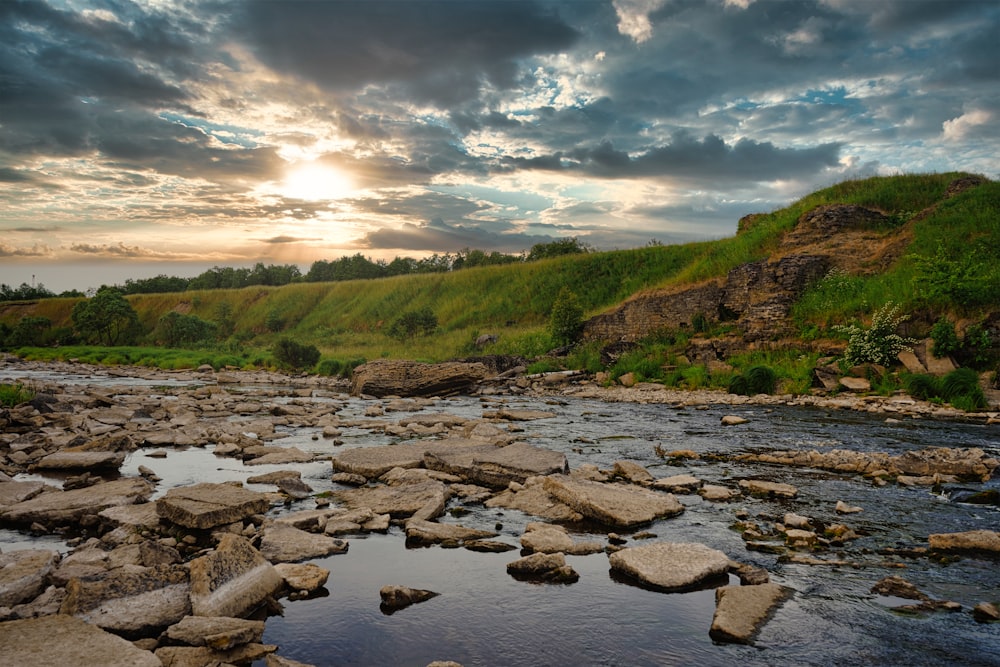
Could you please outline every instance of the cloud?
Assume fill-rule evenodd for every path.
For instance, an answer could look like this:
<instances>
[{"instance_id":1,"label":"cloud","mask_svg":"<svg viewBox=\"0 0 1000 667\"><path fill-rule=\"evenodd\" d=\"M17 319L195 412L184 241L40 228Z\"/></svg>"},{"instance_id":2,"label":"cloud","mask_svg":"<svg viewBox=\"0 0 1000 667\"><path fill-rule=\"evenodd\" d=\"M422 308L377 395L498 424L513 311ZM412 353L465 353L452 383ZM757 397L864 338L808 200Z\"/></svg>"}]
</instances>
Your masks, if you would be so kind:
<instances>
[{"instance_id":1,"label":"cloud","mask_svg":"<svg viewBox=\"0 0 1000 667\"><path fill-rule=\"evenodd\" d=\"M262 242L268 244L289 244L319 241L323 239L312 237L314 238L300 237L295 237L282 235L263 240Z\"/></svg>"},{"instance_id":2,"label":"cloud","mask_svg":"<svg viewBox=\"0 0 1000 667\"><path fill-rule=\"evenodd\" d=\"M639 44L648 40L653 36L653 27L649 15L664 6L668 0L614 0L613 4L618 18L618 30L621 34L629 37Z\"/></svg>"},{"instance_id":3,"label":"cloud","mask_svg":"<svg viewBox=\"0 0 1000 667\"><path fill-rule=\"evenodd\" d=\"M129 246L122 242L115 244L106 244L102 245L81 243L74 244L69 248L73 252L86 255L114 258L145 259L174 259L187 258L171 253L167 253L137 246Z\"/></svg>"},{"instance_id":4,"label":"cloud","mask_svg":"<svg viewBox=\"0 0 1000 667\"><path fill-rule=\"evenodd\" d=\"M942 125L942 138L947 141L958 141L986 132L995 133L995 127L991 126L995 115L989 111L976 109L965 113L953 119L945 121Z\"/></svg>"},{"instance_id":5,"label":"cloud","mask_svg":"<svg viewBox=\"0 0 1000 667\"><path fill-rule=\"evenodd\" d=\"M484 85L507 90L517 84L517 59L540 53L557 53L573 45L578 33L561 20L556 11L536 2L319 2L292 0L280 3L256 1L239 3L240 13L233 19L233 35L246 41L260 60L275 70L310 81L330 91L358 91L367 85L402 87L411 98L446 108L477 97Z\"/></svg>"},{"instance_id":6,"label":"cloud","mask_svg":"<svg viewBox=\"0 0 1000 667\"><path fill-rule=\"evenodd\" d=\"M535 235L512 232L504 233L496 233L480 227L461 225L450 225L437 218L427 223L421 224L405 223L397 228L385 228L366 233L359 243L363 247L373 249L397 249L401 250L451 252L469 248L487 251L516 252L528 249L538 243L550 242L555 237L544 235Z\"/></svg>"},{"instance_id":7,"label":"cloud","mask_svg":"<svg viewBox=\"0 0 1000 667\"><path fill-rule=\"evenodd\" d=\"M44 244L37 243L29 248L20 247L16 247L1 241L0 242L0 257L45 257L52 256L53 253L51 248Z\"/></svg>"}]
</instances>

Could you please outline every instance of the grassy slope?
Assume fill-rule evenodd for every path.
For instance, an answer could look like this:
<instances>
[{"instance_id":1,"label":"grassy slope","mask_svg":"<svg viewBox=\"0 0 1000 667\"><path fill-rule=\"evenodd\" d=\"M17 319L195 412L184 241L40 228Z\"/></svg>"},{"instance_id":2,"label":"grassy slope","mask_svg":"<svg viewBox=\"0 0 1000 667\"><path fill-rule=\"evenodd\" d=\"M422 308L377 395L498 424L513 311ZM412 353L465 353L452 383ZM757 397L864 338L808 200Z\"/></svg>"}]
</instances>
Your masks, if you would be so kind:
<instances>
[{"instance_id":1,"label":"grassy slope","mask_svg":"<svg viewBox=\"0 0 1000 667\"><path fill-rule=\"evenodd\" d=\"M939 246L959 255L973 240L1000 249L1000 185L992 182L940 204L946 187L961 173L870 178L838 184L810 195L784 209L760 216L748 231L724 240L570 256L524 264L474 268L446 274L417 275L365 281L296 284L275 288L259 287L129 297L148 333L162 315L174 309L214 321L223 301L232 308L237 336L229 342L229 349L268 348L281 335L318 346L325 356L342 359L392 357L438 360L473 353L472 342L479 333L499 333L502 340L490 351L529 354L541 353L548 344L544 331L551 306L562 285L568 286L578 295L587 315L598 313L640 291L697 282L722 275L739 264L767 257L802 213L824 203L851 203L877 208L902 222L932 204L940 203L938 212L913 224L911 253L933 254ZM796 316L802 321L838 320L890 299L911 306L918 297L913 288L914 263L906 257L886 273L868 278L855 278L850 299L838 298L834 313L821 299L811 306L807 297ZM429 306L442 325L439 334L404 342L391 339L384 332L401 313ZM50 299L25 307L0 306L0 320L13 326L24 315L48 316L55 326L67 326L74 299ZM284 328L276 332L268 331L268 321L283 320Z\"/></svg>"}]
</instances>

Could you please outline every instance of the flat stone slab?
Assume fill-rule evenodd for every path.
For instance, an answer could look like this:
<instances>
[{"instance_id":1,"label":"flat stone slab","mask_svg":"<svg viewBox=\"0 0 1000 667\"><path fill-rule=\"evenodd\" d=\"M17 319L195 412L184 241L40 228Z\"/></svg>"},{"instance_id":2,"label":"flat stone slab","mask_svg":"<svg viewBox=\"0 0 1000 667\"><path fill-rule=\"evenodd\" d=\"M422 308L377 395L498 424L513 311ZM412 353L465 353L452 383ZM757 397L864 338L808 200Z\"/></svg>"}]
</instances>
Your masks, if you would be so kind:
<instances>
[{"instance_id":1,"label":"flat stone slab","mask_svg":"<svg viewBox=\"0 0 1000 667\"><path fill-rule=\"evenodd\" d=\"M466 541L473 541L497 536L496 532L474 529L452 524L445 524L417 519L411 519L406 526L407 545L420 544L435 544L448 541L459 543Z\"/></svg>"},{"instance_id":2,"label":"flat stone slab","mask_svg":"<svg viewBox=\"0 0 1000 667\"><path fill-rule=\"evenodd\" d=\"M84 515L95 515L110 507L129 505L146 501L155 489L151 483L141 478L125 478L78 489L44 493L6 508L0 512L0 517L3 521L18 524L44 523L63 524L78 522Z\"/></svg>"},{"instance_id":3,"label":"flat stone slab","mask_svg":"<svg viewBox=\"0 0 1000 667\"><path fill-rule=\"evenodd\" d=\"M716 608L709 634L712 639L719 642L750 644L776 608L789 596L788 591L778 584L766 583L765 584L742 586L726 586L716 589Z\"/></svg>"},{"instance_id":4,"label":"flat stone slab","mask_svg":"<svg viewBox=\"0 0 1000 667\"><path fill-rule=\"evenodd\" d=\"M166 634L172 640L191 646L205 646L217 650L228 650L236 646L261 641L264 630L264 622L230 617L210 617L186 616L166 630Z\"/></svg>"},{"instance_id":5,"label":"flat stone slab","mask_svg":"<svg viewBox=\"0 0 1000 667\"><path fill-rule=\"evenodd\" d=\"M60 609L60 613L73 615L108 630L126 633L138 633L172 625L191 612L190 592L187 571L180 567L160 566L135 570L120 568L92 577L71 579L66 586L67 596Z\"/></svg>"},{"instance_id":6,"label":"flat stone slab","mask_svg":"<svg viewBox=\"0 0 1000 667\"><path fill-rule=\"evenodd\" d=\"M125 452L97 451L61 451L44 456L34 465L40 469L63 470L86 470L119 469L125 458Z\"/></svg>"},{"instance_id":7,"label":"flat stone slab","mask_svg":"<svg viewBox=\"0 0 1000 667\"><path fill-rule=\"evenodd\" d=\"M158 525L160 520L156 504L151 502L111 507L100 512L99 516L118 525L138 528L145 527L154 527Z\"/></svg>"},{"instance_id":8,"label":"flat stone slab","mask_svg":"<svg viewBox=\"0 0 1000 667\"><path fill-rule=\"evenodd\" d=\"M60 558L58 552L43 550L23 550L0 554L0 607L11 607L34 599L44 590L47 577L54 569Z\"/></svg>"},{"instance_id":9,"label":"flat stone slab","mask_svg":"<svg viewBox=\"0 0 1000 667\"><path fill-rule=\"evenodd\" d=\"M272 522L265 525L260 545L260 554L272 563L294 562L347 552L349 546L346 541L323 535L306 532L287 524Z\"/></svg>"},{"instance_id":10,"label":"flat stone slab","mask_svg":"<svg viewBox=\"0 0 1000 667\"><path fill-rule=\"evenodd\" d=\"M270 505L267 495L228 484L204 483L172 489L155 502L159 516L175 524L194 529L207 529L240 521L253 515L266 512Z\"/></svg>"},{"instance_id":11,"label":"flat stone slab","mask_svg":"<svg viewBox=\"0 0 1000 667\"><path fill-rule=\"evenodd\" d=\"M516 491L508 489L485 501L485 506L491 508L498 508L515 509L534 516L554 521L577 522L583 520L583 515L565 504L554 499L545 489L541 477L527 481L523 488Z\"/></svg>"},{"instance_id":12,"label":"flat stone slab","mask_svg":"<svg viewBox=\"0 0 1000 667\"><path fill-rule=\"evenodd\" d=\"M333 496L350 509L369 509L375 514L388 514L394 518L406 518L414 515L429 505L438 504L443 508L446 498L446 487L442 482L432 480L421 482L391 486L365 487L332 492Z\"/></svg>"},{"instance_id":13,"label":"flat stone slab","mask_svg":"<svg viewBox=\"0 0 1000 667\"><path fill-rule=\"evenodd\" d=\"M568 472L568 463L564 454L523 443L514 443L504 447L488 446L455 449L447 452L428 451L422 460L427 468L456 475L466 480L494 488L506 488L512 481L522 483L529 477Z\"/></svg>"},{"instance_id":14,"label":"flat stone slab","mask_svg":"<svg viewBox=\"0 0 1000 667\"><path fill-rule=\"evenodd\" d=\"M35 481L12 481L0 483L0 508L8 507L32 498L42 493L47 487L46 483Z\"/></svg>"},{"instance_id":15,"label":"flat stone slab","mask_svg":"<svg viewBox=\"0 0 1000 667\"><path fill-rule=\"evenodd\" d=\"M396 467L407 469L424 467L424 457L427 452L440 453L469 448L478 448L484 445L482 440L458 438L450 438L445 440L417 443L358 448L347 450L339 453L330 460L334 471L358 474L370 479L378 478Z\"/></svg>"},{"instance_id":16,"label":"flat stone slab","mask_svg":"<svg viewBox=\"0 0 1000 667\"><path fill-rule=\"evenodd\" d=\"M268 597L280 589L284 582L271 563L267 560L243 537L233 534L225 534L214 551L189 562L191 592L190 596L193 615L243 617Z\"/></svg>"},{"instance_id":17,"label":"flat stone slab","mask_svg":"<svg viewBox=\"0 0 1000 667\"><path fill-rule=\"evenodd\" d=\"M695 587L707 580L725 575L730 567L730 559L722 552L698 543L661 542L619 550L609 555L611 569L659 590L670 592L687 590Z\"/></svg>"},{"instance_id":18,"label":"flat stone slab","mask_svg":"<svg viewBox=\"0 0 1000 667\"><path fill-rule=\"evenodd\" d=\"M1000 533L988 530L976 530L956 533L933 534L929 536L929 545L932 550L939 551L972 551L989 552L1000 554Z\"/></svg>"},{"instance_id":19,"label":"flat stone slab","mask_svg":"<svg viewBox=\"0 0 1000 667\"><path fill-rule=\"evenodd\" d=\"M680 474L664 478L660 478L653 481L651 486L656 489L674 493L687 494L694 493L703 486L703 480L688 474Z\"/></svg>"},{"instance_id":20,"label":"flat stone slab","mask_svg":"<svg viewBox=\"0 0 1000 667\"><path fill-rule=\"evenodd\" d=\"M604 550L604 544L594 541L575 542L568 532L564 527L545 523L533 522L528 524L520 540L522 547L528 551L542 553L561 553L573 555L582 555L598 553Z\"/></svg>"},{"instance_id":21,"label":"flat stone slab","mask_svg":"<svg viewBox=\"0 0 1000 667\"><path fill-rule=\"evenodd\" d=\"M274 567L282 577L287 587L295 591L302 591L313 592L324 586L328 579L330 571L312 563L299 564L295 563L279 563Z\"/></svg>"},{"instance_id":22,"label":"flat stone slab","mask_svg":"<svg viewBox=\"0 0 1000 667\"><path fill-rule=\"evenodd\" d=\"M5 664L20 667L51 667L61 665L86 665L96 667L162 667L164 663L152 653L140 649L130 642L73 616L58 614L31 619L12 621L0 624L0 653Z\"/></svg>"},{"instance_id":23,"label":"flat stone slab","mask_svg":"<svg viewBox=\"0 0 1000 667\"><path fill-rule=\"evenodd\" d=\"M752 495L787 498L793 498L798 495L798 490L793 486L788 484L764 481L760 480L739 480L739 487Z\"/></svg>"},{"instance_id":24,"label":"flat stone slab","mask_svg":"<svg viewBox=\"0 0 1000 667\"><path fill-rule=\"evenodd\" d=\"M491 419L509 421L532 421L557 417L556 413L548 411L532 410L523 410L502 409L494 411L484 411L483 416L486 419Z\"/></svg>"},{"instance_id":25,"label":"flat stone slab","mask_svg":"<svg viewBox=\"0 0 1000 667\"><path fill-rule=\"evenodd\" d=\"M551 496L586 517L607 525L619 527L631 527L649 523L657 519L677 515L684 511L684 506L671 494L666 494L632 485L608 484L584 480L575 480L563 475L554 475L545 478L543 489Z\"/></svg>"}]
</instances>

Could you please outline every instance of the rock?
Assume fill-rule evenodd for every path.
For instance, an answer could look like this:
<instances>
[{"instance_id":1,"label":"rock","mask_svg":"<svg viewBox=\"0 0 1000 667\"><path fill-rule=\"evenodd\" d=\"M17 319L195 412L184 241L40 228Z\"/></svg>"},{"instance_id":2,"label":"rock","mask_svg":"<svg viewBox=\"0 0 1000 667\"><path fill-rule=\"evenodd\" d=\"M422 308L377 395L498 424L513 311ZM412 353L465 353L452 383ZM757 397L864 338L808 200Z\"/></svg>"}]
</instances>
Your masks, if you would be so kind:
<instances>
[{"instance_id":1,"label":"rock","mask_svg":"<svg viewBox=\"0 0 1000 667\"><path fill-rule=\"evenodd\" d=\"M507 564L507 572L515 578L546 581L558 583L572 583L578 581L579 575L566 563L564 554L560 553L547 554L543 553L535 553Z\"/></svg>"},{"instance_id":2,"label":"rock","mask_svg":"<svg viewBox=\"0 0 1000 667\"><path fill-rule=\"evenodd\" d=\"M384 613L390 613L414 604L428 600L439 595L438 593L427 590L411 588L399 585L387 585L380 588L381 606Z\"/></svg>"},{"instance_id":3,"label":"rock","mask_svg":"<svg viewBox=\"0 0 1000 667\"><path fill-rule=\"evenodd\" d=\"M505 447L488 446L472 448L463 448L449 451L427 452L424 456L424 465L429 469L457 475L471 482L497 488L507 487L512 481L522 483L529 477L569 472L565 454L532 446L526 443L514 443Z\"/></svg>"},{"instance_id":4,"label":"rock","mask_svg":"<svg viewBox=\"0 0 1000 667\"><path fill-rule=\"evenodd\" d=\"M163 667L199 667L237 665L249 665L266 657L277 650L277 645L267 645L256 643L250 643L225 651L217 651L208 647L172 646L167 646L156 649L155 657L161 661Z\"/></svg>"},{"instance_id":5,"label":"rock","mask_svg":"<svg viewBox=\"0 0 1000 667\"><path fill-rule=\"evenodd\" d=\"M608 555L612 571L628 576L657 589L667 592L680 591L693 588L709 580L726 576L730 563L729 558L722 552L697 543L660 542L636 547L626 548Z\"/></svg>"},{"instance_id":6,"label":"rock","mask_svg":"<svg viewBox=\"0 0 1000 667\"><path fill-rule=\"evenodd\" d=\"M301 479L301 472L296 470L281 470L249 477L246 481L249 484L277 484L280 480L292 478L297 479Z\"/></svg>"},{"instance_id":7,"label":"rock","mask_svg":"<svg viewBox=\"0 0 1000 667\"><path fill-rule=\"evenodd\" d=\"M861 512L864 510L860 507L854 506L849 505L842 500L838 500L836 504L835 511L839 514L848 514Z\"/></svg>"},{"instance_id":8,"label":"rock","mask_svg":"<svg viewBox=\"0 0 1000 667\"><path fill-rule=\"evenodd\" d=\"M36 481L8 481L6 482L0 482L0 510L35 497L50 488L45 483Z\"/></svg>"},{"instance_id":9,"label":"rock","mask_svg":"<svg viewBox=\"0 0 1000 667\"><path fill-rule=\"evenodd\" d=\"M91 470L112 469L117 470L122 464L126 456L124 452L98 451L60 451L45 456L36 463L35 467L39 469L58 470Z\"/></svg>"},{"instance_id":10,"label":"rock","mask_svg":"<svg viewBox=\"0 0 1000 667\"><path fill-rule=\"evenodd\" d=\"M311 563L304 564L280 563L274 567L284 581L286 586L293 591L302 591L313 592L324 586L328 579L330 571Z\"/></svg>"},{"instance_id":11,"label":"rock","mask_svg":"<svg viewBox=\"0 0 1000 667\"><path fill-rule=\"evenodd\" d=\"M45 493L15 504L0 512L0 519L17 524L29 525L33 523L62 525L69 524L78 525L83 517L89 515L96 515L107 508L145 502L154 490L153 485L141 478L124 478L76 490Z\"/></svg>"},{"instance_id":12,"label":"rock","mask_svg":"<svg viewBox=\"0 0 1000 667\"><path fill-rule=\"evenodd\" d=\"M32 600L44 590L48 577L60 559L59 553L45 550L23 550L0 554L0 607L12 607Z\"/></svg>"},{"instance_id":13,"label":"rock","mask_svg":"<svg viewBox=\"0 0 1000 667\"><path fill-rule=\"evenodd\" d=\"M586 517L607 525L619 527L631 527L651 522L655 519L677 515L685 509L673 495L636 487L579 480L575 480L563 475L553 475L544 479L543 488L553 497Z\"/></svg>"},{"instance_id":14,"label":"rock","mask_svg":"<svg viewBox=\"0 0 1000 667\"><path fill-rule=\"evenodd\" d=\"M348 549L348 543L343 540L337 539L323 535L319 535L300 530L290 525L272 521L264 525L264 534L261 540L259 549L264 558L273 563L288 562L296 562L312 558L316 558L332 554L339 554L346 553Z\"/></svg>"},{"instance_id":15,"label":"rock","mask_svg":"<svg viewBox=\"0 0 1000 667\"><path fill-rule=\"evenodd\" d=\"M871 592L882 595L922 601L929 601L930 597L921 591L914 585L900 576L887 576L882 579L872 587Z\"/></svg>"},{"instance_id":16,"label":"rock","mask_svg":"<svg viewBox=\"0 0 1000 667\"><path fill-rule=\"evenodd\" d=\"M265 447L255 451L258 455L244 459L244 465L252 466L263 465L284 465L298 463L309 463L315 459L314 455L294 447ZM248 449L244 449L244 454L248 453Z\"/></svg>"},{"instance_id":17,"label":"rock","mask_svg":"<svg viewBox=\"0 0 1000 667\"><path fill-rule=\"evenodd\" d=\"M522 547L532 552L547 553L560 553L578 555L598 553L604 550L604 545L595 541L575 543L565 528L551 524L536 522L527 524L525 531L520 540Z\"/></svg>"},{"instance_id":18,"label":"rock","mask_svg":"<svg viewBox=\"0 0 1000 667\"><path fill-rule=\"evenodd\" d=\"M787 528L801 529L806 530L811 527L811 520L807 517L802 516L794 513L789 512L784 515L782 523Z\"/></svg>"},{"instance_id":19,"label":"rock","mask_svg":"<svg viewBox=\"0 0 1000 667\"><path fill-rule=\"evenodd\" d=\"M301 662L273 654L268 654L265 659L265 667L315 667L314 665Z\"/></svg>"},{"instance_id":20,"label":"rock","mask_svg":"<svg viewBox=\"0 0 1000 667\"><path fill-rule=\"evenodd\" d=\"M331 459L333 469L337 471L361 475L369 479L377 478L397 467L406 469L423 467L425 452L435 451L438 446L432 443L417 443L372 447L362 447L351 449L339 453ZM467 446L480 447L483 443L476 441L464 441Z\"/></svg>"},{"instance_id":21,"label":"rock","mask_svg":"<svg viewBox=\"0 0 1000 667\"><path fill-rule=\"evenodd\" d=\"M632 461L618 461L614 463L613 471L613 475L624 479L634 484L645 485L649 485L654 481L654 477L648 471L644 466Z\"/></svg>"},{"instance_id":22,"label":"rock","mask_svg":"<svg viewBox=\"0 0 1000 667\"><path fill-rule=\"evenodd\" d=\"M206 646L215 650L224 651L253 642L261 642L264 630L264 622L230 617L206 617L188 615L167 629L166 634L171 640L190 646Z\"/></svg>"},{"instance_id":23,"label":"rock","mask_svg":"<svg viewBox=\"0 0 1000 667\"><path fill-rule=\"evenodd\" d=\"M726 415L721 418L721 424L724 426L728 426L744 424L749 422L749 420L745 418L739 416L733 415Z\"/></svg>"},{"instance_id":24,"label":"rock","mask_svg":"<svg viewBox=\"0 0 1000 667\"><path fill-rule=\"evenodd\" d=\"M744 586L726 586L716 589L716 607L709 633L713 641L749 644L773 612L788 596L788 592L778 584L766 583L765 584Z\"/></svg>"},{"instance_id":25,"label":"rock","mask_svg":"<svg viewBox=\"0 0 1000 667\"><path fill-rule=\"evenodd\" d=\"M651 486L656 489L673 493L684 494L693 493L703 486L703 481L689 474L680 474L664 478L656 479L652 482Z\"/></svg>"},{"instance_id":26,"label":"rock","mask_svg":"<svg viewBox=\"0 0 1000 667\"><path fill-rule=\"evenodd\" d=\"M507 421L532 421L557 417L556 413L548 411L533 410L500 409L495 411L483 411L483 418Z\"/></svg>"},{"instance_id":27,"label":"rock","mask_svg":"<svg viewBox=\"0 0 1000 667\"><path fill-rule=\"evenodd\" d=\"M389 487L366 487L332 492L333 496L350 509L369 508L374 514L388 514L395 518L408 518L429 507L440 508L436 514L420 517L426 519L435 517L443 510L446 500L446 486L441 482L430 480L425 482Z\"/></svg>"},{"instance_id":28,"label":"rock","mask_svg":"<svg viewBox=\"0 0 1000 667\"><path fill-rule=\"evenodd\" d=\"M785 541L788 546L792 548L810 548L816 545L818 539L815 532L809 530L793 529L789 529L785 531Z\"/></svg>"},{"instance_id":29,"label":"rock","mask_svg":"<svg viewBox=\"0 0 1000 667\"><path fill-rule=\"evenodd\" d=\"M281 492L296 500L309 498L313 490L310 486L303 482L298 478L287 477L277 481L276 486Z\"/></svg>"},{"instance_id":30,"label":"rock","mask_svg":"<svg viewBox=\"0 0 1000 667\"><path fill-rule=\"evenodd\" d=\"M203 483L194 485L172 489L156 501L157 511L160 516L175 524L194 529L208 529L241 521L253 515L265 512L271 506L267 495L229 484Z\"/></svg>"},{"instance_id":31,"label":"rock","mask_svg":"<svg viewBox=\"0 0 1000 667\"><path fill-rule=\"evenodd\" d=\"M862 393L871 391L871 384L867 379L847 376L840 378L838 382L840 387L854 393Z\"/></svg>"},{"instance_id":32,"label":"rock","mask_svg":"<svg viewBox=\"0 0 1000 667\"><path fill-rule=\"evenodd\" d=\"M497 532L484 531L451 524L443 524L417 519L410 519L406 525L406 546L426 545L447 542L459 543L497 536Z\"/></svg>"},{"instance_id":33,"label":"rock","mask_svg":"<svg viewBox=\"0 0 1000 667\"><path fill-rule=\"evenodd\" d=\"M1000 533L988 530L976 530L956 533L933 534L929 536L929 547L935 551L961 551L984 552L994 554L1000 554Z\"/></svg>"},{"instance_id":34,"label":"rock","mask_svg":"<svg viewBox=\"0 0 1000 667\"><path fill-rule=\"evenodd\" d=\"M380 397L391 395L403 397L445 395L467 390L490 374L485 365L480 363L447 362L435 364L428 364L411 361L382 359L369 362L355 368L352 375L351 393L355 395L365 394Z\"/></svg>"},{"instance_id":35,"label":"rock","mask_svg":"<svg viewBox=\"0 0 1000 667\"><path fill-rule=\"evenodd\" d=\"M0 624L0 653L5 664L20 667L51 667L59 665L83 665L106 667L163 667L162 662L153 654L138 648L130 642L73 616L59 614L31 619L11 621Z\"/></svg>"},{"instance_id":36,"label":"rock","mask_svg":"<svg viewBox=\"0 0 1000 667\"><path fill-rule=\"evenodd\" d=\"M908 350L903 350L897 356L898 360L905 367L908 372L915 374L923 374L927 373L927 369L924 365L912 351Z\"/></svg>"},{"instance_id":37,"label":"rock","mask_svg":"<svg viewBox=\"0 0 1000 667\"><path fill-rule=\"evenodd\" d=\"M181 567L159 566L137 569L121 568L83 579L71 579L66 586L67 595L60 609L60 613L76 616L105 629L124 634L138 634L172 625L191 612L190 590L187 571Z\"/></svg>"},{"instance_id":38,"label":"rock","mask_svg":"<svg viewBox=\"0 0 1000 667\"><path fill-rule=\"evenodd\" d=\"M740 579L741 585L748 586L769 583L769 572L763 568L744 563L731 562L730 567L730 572L736 575Z\"/></svg>"},{"instance_id":39,"label":"rock","mask_svg":"<svg viewBox=\"0 0 1000 667\"><path fill-rule=\"evenodd\" d=\"M364 486L368 482L367 478L361 475L351 473L342 472L338 473L334 473L331 478L333 482L350 486Z\"/></svg>"},{"instance_id":40,"label":"rock","mask_svg":"<svg viewBox=\"0 0 1000 667\"><path fill-rule=\"evenodd\" d=\"M982 602L973 607L973 617L978 622L991 622L1000 621L1000 608L995 604L986 602Z\"/></svg>"},{"instance_id":41,"label":"rock","mask_svg":"<svg viewBox=\"0 0 1000 667\"><path fill-rule=\"evenodd\" d=\"M147 502L139 504L115 506L101 511L98 516L114 525L123 526L134 529L155 527L159 524L160 518L157 512L155 503Z\"/></svg>"},{"instance_id":42,"label":"rock","mask_svg":"<svg viewBox=\"0 0 1000 667\"><path fill-rule=\"evenodd\" d=\"M740 480L738 485L752 495L768 497L793 498L798 494L798 490L793 486L787 484L763 481L761 480Z\"/></svg>"},{"instance_id":43,"label":"rock","mask_svg":"<svg viewBox=\"0 0 1000 667\"><path fill-rule=\"evenodd\" d=\"M221 539L216 549L189 562L192 614L200 616L244 616L281 588L283 580L273 566L243 537L233 534L226 534Z\"/></svg>"},{"instance_id":44,"label":"rock","mask_svg":"<svg viewBox=\"0 0 1000 667\"><path fill-rule=\"evenodd\" d=\"M716 502L727 501L740 494L738 492L730 488L717 485L705 484L698 490L698 495L706 500Z\"/></svg>"},{"instance_id":45,"label":"rock","mask_svg":"<svg viewBox=\"0 0 1000 667\"><path fill-rule=\"evenodd\" d=\"M544 478L531 478L518 490L509 489L498 494L488 500L484 503L487 508L499 508L514 509L538 517L554 521L577 522L583 520L583 515L564 504L554 499L544 488Z\"/></svg>"}]
</instances>

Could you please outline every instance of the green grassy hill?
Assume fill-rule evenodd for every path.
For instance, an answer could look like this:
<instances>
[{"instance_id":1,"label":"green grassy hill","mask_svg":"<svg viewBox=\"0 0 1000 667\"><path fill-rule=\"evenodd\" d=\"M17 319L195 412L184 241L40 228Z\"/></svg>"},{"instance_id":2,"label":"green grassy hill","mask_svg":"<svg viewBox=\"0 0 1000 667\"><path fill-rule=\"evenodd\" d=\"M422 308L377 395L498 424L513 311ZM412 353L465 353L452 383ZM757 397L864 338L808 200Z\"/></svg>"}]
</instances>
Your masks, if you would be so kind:
<instances>
[{"instance_id":1,"label":"green grassy hill","mask_svg":"<svg viewBox=\"0 0 1000 667\"><path fill-rule=\"evenodd\" d=\"M552 346L546 329L553 304L563 286L575 292L586 317L605 311L637 293L692 284L723 276L736 266L771 256L802 214L824 204L855 204L881 211L889 222L877 233L904 246L892 265L820 281L804 294L794 313L804 340L829 334L832 326L856 319L863 321L883 303L900 303L904 312L922 311L924 318L946 316L959 323L979 321L1000 307L1000 184L988 181L947 198L948 185L968 174L950 173L883 177L844 182L809 195L785 208L749 218L738 235L717 241L573 255L541 261L363 281L292 284L275 288L262 287L132 296L127 299L138 314L141 330L138 341L148 347L115 351L112 360L167 365L207 362L245 366L270 363L269 349L282 337L317 347L325 359L407 358L434 361L476 354L474 342L478 334L497 334L500 339L484 353L538 356ZM154 350L159 319L173 311L219 324L220 335L191 352ZM0 322L11 330L25 317L47 317L53 329L69 328L75 299L48 299L29 303L0 303ZM439 325L435 332L401 340L388 335L393 323L404 313L430 309ZM56 351L22 350L31 356L86 356L86 350L70 346Z\"/></svg>"}]
</instances>

